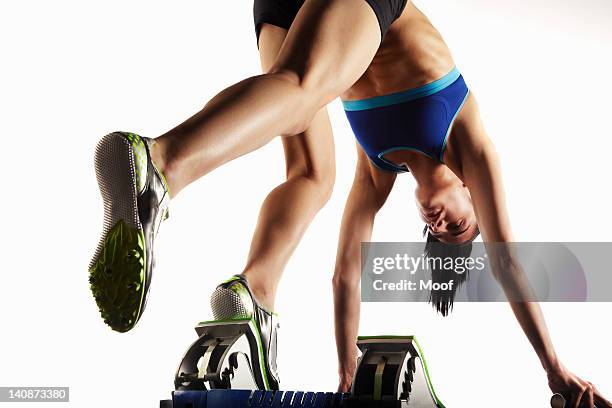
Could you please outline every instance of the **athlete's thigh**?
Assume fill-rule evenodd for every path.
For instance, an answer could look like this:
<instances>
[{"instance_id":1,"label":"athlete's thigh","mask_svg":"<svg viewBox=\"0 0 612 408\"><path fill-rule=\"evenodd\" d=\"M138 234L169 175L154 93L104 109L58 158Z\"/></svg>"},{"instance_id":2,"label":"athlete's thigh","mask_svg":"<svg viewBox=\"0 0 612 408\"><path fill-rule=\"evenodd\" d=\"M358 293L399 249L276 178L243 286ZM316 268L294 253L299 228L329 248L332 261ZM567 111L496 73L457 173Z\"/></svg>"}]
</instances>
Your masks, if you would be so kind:
<instances>
[{"instance_id":1,"label":"athlete's thigh","mask_svg":"<svg viewBox=\"0 0 612 408\"><path fill-rule=\"evenodd\" d=\"M333 136L326 109L322 108L315 116L307 130L301 134L282 138L287 165L287 170L289 174L295 169L299 170L304 169L333 178L335 173ZM263 24L260 31L259 44L261 63L263 71L267 73L276 60L287 34L287 30L270 24Z\"/></svg>"},{"instance_id":2,"label":"athlete's thigh","mask_svg":"<svg viewBox=\"0 0 612 408\"><path fill-rule=\"evenodd\" d=\"M267 73L273 65L277 58L280 50L287 35L287 30L283 28L270 24L265 23L261 25L258 42L261 66L264 73Z\"/></svg>"},{"instance_id":3,"label":"athlete's thigh","mask_svg":"<svg viewBox=\"0 0 612 408\"><path fill-rule=\"evenodd\" d=\"M289 30L278 57L271 71L284 70L298 74L302 85L319 94L325 103L330 101L347 89L360 78L370 64L380 44L381 34L378 20L372 8L363 0L306 0L297 15Z\"/></svg>"}]
</instances>

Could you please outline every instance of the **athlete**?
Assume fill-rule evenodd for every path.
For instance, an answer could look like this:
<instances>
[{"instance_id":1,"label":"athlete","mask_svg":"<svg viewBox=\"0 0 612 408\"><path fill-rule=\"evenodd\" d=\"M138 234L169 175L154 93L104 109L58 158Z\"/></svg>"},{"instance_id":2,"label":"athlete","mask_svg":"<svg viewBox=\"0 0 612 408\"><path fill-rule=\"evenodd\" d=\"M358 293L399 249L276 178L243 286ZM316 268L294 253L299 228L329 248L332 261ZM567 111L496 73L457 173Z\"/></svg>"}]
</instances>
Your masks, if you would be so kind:
<instances>
[{"instance_id":1,"label":"athlete","mask_svg":"<svg viewBox=\"0 0 612 408\"><path fill-rule=\"evenodd\" d=\"M264 38L275 37L277 57L271 58L265 74L249 78L226 89L213 98L200 112L155 140L124 132L113 133L101 139L96 151L96 171L105 207L105 225L101 241L90 266L92 290L102 314L109 325L119 331L129 331L142 315L153 269L153 243L161 221L167 217L170 196L175 197L183 188L219 166L262 146L278 135L305 140L311 133L316 140L307 155L299 157L312 180L315 166L310 159L322 157L322 168L332 165L315 151L322 136L314 128L329 126L320 110L341 94L350 101L352 92L360 98L377 97L381 88L386 93L405 90L439 76L433 68L420 78L409 66L401 66L391 81L371 90L371 94L360 92L358 82L370 67L374 70L391 67L409 46L399 33L387 35L392 26L416 11L406 0L257 0L255 9L261 47L269 45ZM512 241L503 202L497 167L489 144L480 153L480 168L473 163L447 163L451 169L459 165L461 177L470 191L480 229L486 241ZM239 299L244 305L237 312L251 313L262 335L268 371L272 375L276 325L270 312L275 288L281 275L262 270L261 275L254 273L236 277L217 288L229 299ZM592 406L595 398L600 405L604 400L591 385L567 371L556 359L538 306L525 303L513 306L517 315L549 374L552 389ZM291 225L288 241L278 239L285 261L320 204L308 199L301 215L286 214L275 205L275 198L265 204L260 222L274 224L271 217L286 215ZM256 241L260 230L277 234L279 229L264 225L255 234ZM401 157L387 155L391 163L402 165ZM309 148L296 140L297 151L303 153ZM326 172L321 185L328 185L330 178ZM223 318L222 308L217 308L216 317ZM293 163L289 150L286 144L287 160ZM478 195L470 186L481 185ZM265 275L259 283L255 277Z\"/></svg>"}]
</instances>

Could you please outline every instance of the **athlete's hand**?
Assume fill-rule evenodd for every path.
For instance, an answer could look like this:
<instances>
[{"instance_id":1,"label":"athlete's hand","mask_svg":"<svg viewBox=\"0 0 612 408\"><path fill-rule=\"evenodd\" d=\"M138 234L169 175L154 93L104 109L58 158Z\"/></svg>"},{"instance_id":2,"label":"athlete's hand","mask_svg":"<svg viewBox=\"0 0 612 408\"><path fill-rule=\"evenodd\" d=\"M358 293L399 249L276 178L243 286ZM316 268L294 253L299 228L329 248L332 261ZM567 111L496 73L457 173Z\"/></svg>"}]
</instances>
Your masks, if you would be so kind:
<instances>
[{"instance_id":1,"label":"athlete's hand","mask_svg":"<svg viewBox=\"0 0 612 408\"><path fill-rule=\"evenodd\" d=\"M337 392L342 393L348 393L351 391L352 383L352 378L348 380L344 379L346 378L341 377L340 380Z\"/></svg>"},{"instance_id":2,"label":"athlete's hand","mask_svg":"<svg viewBox=\"0 0 612 408\"><path fill-rule=\"evenodd\" d=\"M553 393L558 393L564 396L568 402L566 404L566 408L612 408L612 403L606 399L602 395L593 384L580 378L568 370L561 363L560 366L547 372L549 386Z\"/></svg>"},{"instance_id":3,"label":"athlete's hand","mask_svg":"<svg viewBox=\"0 0 612 408\"><path fill-rule=\"evenodd\" d=\"M351 392L352 383L356 372L358 361L360 354L359 348L355 345L353 345L352 352L352 356L345 361L341 361L339 365L339 381L338 392L347 393Z\"/></svg>"},{"instance_id":4,"label":"athlete's hand","mask_svg":"<svg viewBox=\"0 0 612 408\"><path fill-rule=\"evenodd\" d=\"M349 393L351 390L352 384L356 370L356 361L354 364L348 363L350 364L346 365L339 370L339 381L338 392L345 393Z\"/></svg>"}]
</instances>

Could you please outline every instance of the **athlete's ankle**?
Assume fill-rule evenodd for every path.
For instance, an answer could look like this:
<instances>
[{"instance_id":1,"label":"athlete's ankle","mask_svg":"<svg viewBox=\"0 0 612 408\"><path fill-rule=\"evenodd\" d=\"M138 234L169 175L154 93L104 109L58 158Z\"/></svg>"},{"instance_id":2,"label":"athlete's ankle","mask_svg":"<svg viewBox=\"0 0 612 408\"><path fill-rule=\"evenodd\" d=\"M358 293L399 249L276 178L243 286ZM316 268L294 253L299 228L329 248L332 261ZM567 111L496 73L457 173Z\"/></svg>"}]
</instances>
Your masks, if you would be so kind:
<instances>
[{"instance_id":1,"label":"athlete's ankle","mask_svg":"<svg viewBox=\"0 0 612 408\"><path fill-rule=\"evenodd\" d=\"M243 275L246 279L252 294L256 302L265 310L269 312L274 312L274 305L275 293L270 287L271 285L255 277L247 272L243 273Z\"/></svg>"}]
</instances>

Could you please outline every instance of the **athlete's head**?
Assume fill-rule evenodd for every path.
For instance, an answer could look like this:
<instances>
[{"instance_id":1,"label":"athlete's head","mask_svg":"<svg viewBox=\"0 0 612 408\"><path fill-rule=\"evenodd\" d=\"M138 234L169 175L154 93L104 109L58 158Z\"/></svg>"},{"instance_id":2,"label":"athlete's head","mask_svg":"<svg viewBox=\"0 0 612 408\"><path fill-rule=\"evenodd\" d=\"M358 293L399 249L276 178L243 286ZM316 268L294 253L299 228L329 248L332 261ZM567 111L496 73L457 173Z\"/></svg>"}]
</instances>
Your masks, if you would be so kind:
<instances>
[{"instance_id":1,"label":"athlete's head","mask_svg":"<svg viewBox=\"0 0 612 408\"><path fill-rule=\"evenodd\" d=\"M429 301L438 312L446 317L452 310L455 296L460 286L465 283L469 275L469 271L463 270L446 269L441 265L448 265L435 260L453 260L452 265L466 265L462 261L470 256L472 249L472 241L478 236L479 232L470 194L465 185L451 171L445 171L438 177L433 178L431 183L420 185L417 190L417 199L420 216L426 224L424 231L426 238L425 256L429 259L432 283L447 284L453 281L452 290L431 290Z\"/></svg>"},{"instance_id":2,"label":"athlete's head","mask_svg":"<svg viewBox=\"0 0 612 408\"><path fill-rule=\"evenodd\" d=\"M445 174L442 180L431 185L421 186L417 189L417 200L420 216L426 224L429 235L442 243L457 244L470 242L478 235L479 231L470 194L466 186L455 176L451 174Z\"/></svg>"},{"instance_id":3,"label":"athlete's head","mask_svg":"<svg viewBox=\"0 0 612 408\"><path fill-rule=\"evenodd\" d=\"M472 248L472 240L466 243L452 244L442 242L429 233L426 225L424 232L427 238L424 254L429 263L431 274L432 284L447 284L447 287L441 286L441 290L432 289L430 293L429 301L436 311L446 316L452 311L455 297L458 290L468 279L470 271L467 260L471 256Z\"/></svg>"}]
</instances>

